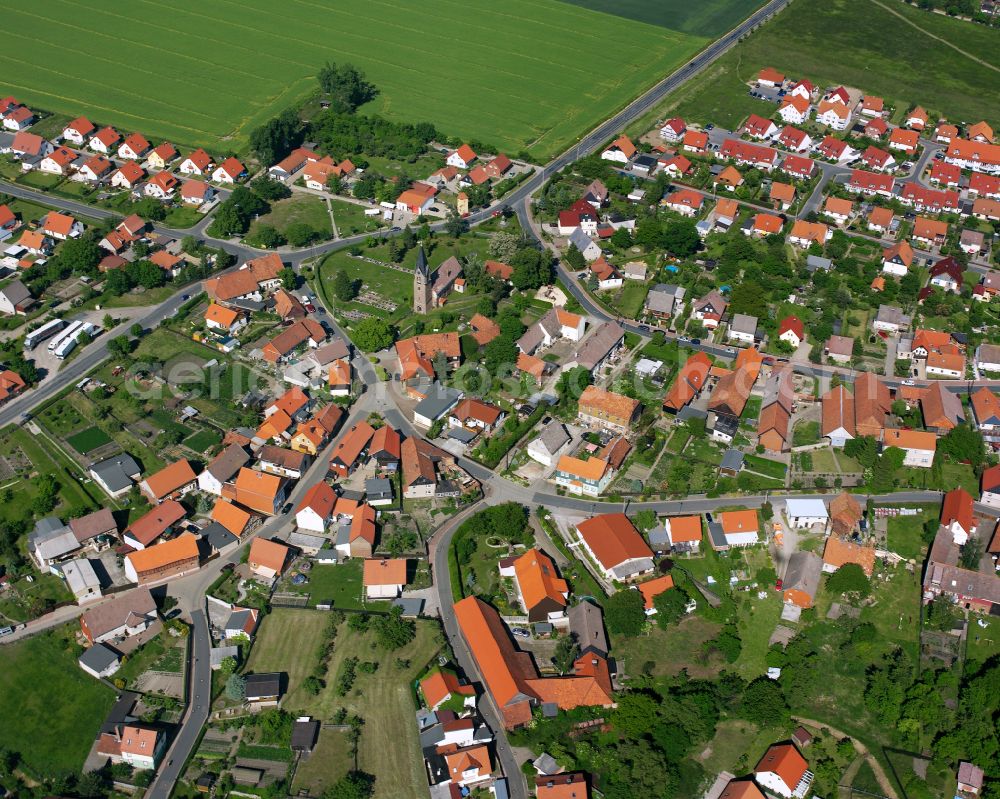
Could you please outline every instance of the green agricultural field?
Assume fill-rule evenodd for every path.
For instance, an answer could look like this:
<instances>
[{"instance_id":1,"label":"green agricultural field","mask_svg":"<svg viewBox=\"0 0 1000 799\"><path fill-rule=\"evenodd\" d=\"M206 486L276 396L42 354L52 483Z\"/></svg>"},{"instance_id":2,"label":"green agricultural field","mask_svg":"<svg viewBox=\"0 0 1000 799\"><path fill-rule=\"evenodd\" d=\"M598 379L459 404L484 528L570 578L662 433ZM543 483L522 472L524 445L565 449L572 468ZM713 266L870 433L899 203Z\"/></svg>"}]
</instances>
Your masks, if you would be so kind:
<instances>
[{"instance_id":1,"label":"green agricultural field","mask_svg":"<svg viewBox=\"0 0 1000 799\"><path fill-rule=\"evenodd\" d=\"M4 668L0 674L0 719L0 747L18 752L30 771L49 776L66 772L79 773L92 743L114 701L113 691L81 670L75 661L81 649L73 641L75 623L4 647Z\"/></svg>"},{"instance_id":2,"label":"green agricultural field","mask_svg":"<svg viewBox=\"0 0 1000 799\"><path fill-rule=\"evenodd\" d=\"M763 66L772 66L791 76L808 78L820 86L842 84L881 96L900 113L913 104L922 104L931 114L969 123L985 117L995 128L1000 122L1000 73L996 54L1000 46L1000 32L922 11L891 0L796 0L774 19L722 57L699 78L671 96L631 128L634 133L644 132L658 119L677 114L686 119L732 127L753 111L770 117L777 110L774 104L750 98L746 84ZM902 36L908 46L897 46Z\"/></svg>"},{"instance_id":3,"label":"green agricultural field","mask_svg":"<svg viewBox=\"0 0 1000 799\"><path fill-rule=\"evenodd\" d=\"M763 4L760 0L730 0L726 2L705 2L695 3L688 0L660 0L654 3L647 0L564 0L578 6L653 25L657 25L698 36L717 36L729 31Z\"/></svg>"},{"instance_id":4,"label":"green agricultural field","mask_svg":"<svg viewBox=\"0 0 1000 799\"><path fill-rule=\"evenodd\" d=\"M298 0L277 4L269 0L181 0L145 3L141 13L124 0L108 0L85 12L60 0L41 0L5 14L5 50L0 56L0 90L45 109L73 116L84 112L96 120L183 144L224 150L244 147L249 131L279 110L314 91L316 72L328 60L355 63L382 91L366 110L407 122L431 121L450 134L492 142L511 151L528 149L540 157L556 153L682 63L707 43L707 38L552 0L510 0L504 4L469 4L448 0L429 6L416 0L376 3L359 0ZM731 20L748 9L748 0L726 0L718 17ZM702 11L681 21L693 31L715 26Z\"/></svg>"},{"instance_id":5,"label":"green agricultural field","mask_svg":"<svg viewBox=\"0 0 1000 799\"><path fill-rule=\"evenodd\" d=\"M97 427L90 427L68 438L67 441L75 450L84 455L110 442L111 439L104 431Z\"/></svg>"}]
</instances>

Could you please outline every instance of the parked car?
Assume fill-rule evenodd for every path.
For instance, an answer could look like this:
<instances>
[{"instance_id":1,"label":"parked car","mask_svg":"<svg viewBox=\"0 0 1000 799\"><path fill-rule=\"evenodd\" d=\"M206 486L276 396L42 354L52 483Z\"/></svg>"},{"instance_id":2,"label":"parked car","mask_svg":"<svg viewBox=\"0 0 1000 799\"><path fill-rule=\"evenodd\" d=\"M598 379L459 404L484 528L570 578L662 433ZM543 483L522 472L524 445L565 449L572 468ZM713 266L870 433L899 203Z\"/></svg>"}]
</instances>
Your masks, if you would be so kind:
<instances>
[{"instance_id":1,"label":"parked car","mask_svg":"<svg viewBox=\"0 0 1000 799\"><path fill-rule=\"evenodd\" d=\"M529 630L522 628L513 628L511 631L514 636L517 637L527 639L531 637L531 634Z\"/></svg>"}]
</instances>

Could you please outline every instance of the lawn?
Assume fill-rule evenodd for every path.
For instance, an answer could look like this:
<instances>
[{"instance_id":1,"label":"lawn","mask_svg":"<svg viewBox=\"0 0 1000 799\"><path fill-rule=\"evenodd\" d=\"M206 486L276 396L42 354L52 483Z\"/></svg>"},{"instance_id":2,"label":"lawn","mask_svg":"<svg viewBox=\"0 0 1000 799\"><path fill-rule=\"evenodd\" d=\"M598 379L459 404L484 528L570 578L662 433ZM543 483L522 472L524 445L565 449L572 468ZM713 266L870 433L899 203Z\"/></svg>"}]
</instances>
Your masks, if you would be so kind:
<instances>
[{"instance_id":1,"label":"lawn","mask_svg":"<svg viewBox=\"0 0 1000 799\"><path fill-rule=\"evenodd\" d=\"M296 769L292 787L292 795L298 795L301 790L305 790L308 796L320 796L336 782L354 768L354 762L350 751L351 747L346 733L333 729L322 729L317 744L310 755L300 761Z\"/></svg>"},{"instance_id":2,"label":"lawn","mask_svg":"<svg viewBox=\"0 0 1000 799\"><path fill-rule=\"evenodd\" d=\"M820 426L818 422L809 421L797 423L793 429L793 446L802 446L819 443L820 438Z\"/></svg>"},{"instance_id":3,"label":"lawn","mask_svg":"<svg viewBox=\"0 0 1000 799\"><path fill-rule=\"evenodd\" d=\"M936 504L907 503L906 507L913 508L920 508L921 513L909 516L896 516L888 518L887 543L889 550L895 552L904 558L920 560L925 547L922 537L924 524L931 519L938 519L940 512L940 506Z\"/></svg>"},{"instance_id":4,"label":"lawn","mask_svg":"<svg viewBox=\"0 0 1000 799\"><path fill-rule=\"evenodd\" d=\"M113 691L81 670L75 661L80 651L72 638L79 625L71 624L4 647L4 667L0 674L0 737L0 747L17 751L31 771L44 775L71 772L79 773L93 741L114 701ZM58 705L58 713L54 707L54 700Z\"/></svg>"},{"instance_id":5,"label":"lawn","mask_svg":"<svg viewBox=\"0 0 1000 799\"><path fill-rule=\"evenodd\" d=\"M358 767L376 776L375 797L387 799L404 796L416 796L426 791L426 781L415 724L411 723L415 707L411 684L426 668L439 649L440 643L436 625L430 621L417 623L417 636L409 645L390 653L375 647L373 633L352 631L346 623L340 626L326 679L327 685L317 697L310 696L299 687L314 665L313 656L321 640L328 617L322 612L299 610L278 610L265 619L250 658L250 666L257 671L280 670L289 674L290 690L282 705L293 713L306 713L323 720L329 720L337 709L343 707L365 719L359 748ZM349 656L380 663L376 674L367 674L358 669L354 685L345 698L337 695L335 684L342 663ZM401 660L409 663L403 670L396 663Z\"/></svg>"},{"instance_id":6,"label":"lawn","mask_svg":"<svg viewBox=\"0 0 1000 799\"><path fill-rule=\"evenodd\" d=\"M321 198L310 194L294 193L291 197L272 203L270 212L257 218L252 224L246 238L252 241L261 226L266 225L273 227L283 234L292 223L304 223L316 232L319 238L328 239L332 234L330 218L325 201Z\"/></svg>"},{"instance_id":7,"label":"lawn","mask_svg":"<svg viewBox=\"0 0 1000 799\"><path fill-rule=\"evenodd\" d=\"M744 458L744 463L746 468L752 471L769 476L775 479L784 479L787 468L785 464L772 460L754 455L747 454Z\"/></svg>"},{"instance_id":8,"label":"lawn","mask_svg":"<svg viewBox=\"0 0 1000 799\"><path fill-rule=\"evenodd\" d=\"M820 0L798 0L712 65L699 79L675 93L633 126L635 132L643 132L656 120L677 114L686 119L732 127L753 111L768 117L775 113L776 105L749 97L746 84L762 67L772 66L795 78L808 78L819 86L844 84L884 98L900 112L916 103L925 106L936 120L938 114L957 120L977 120L985 116L995 128L1000 121L1000 75L975 59L996 64L996 31L883 0L839 0L831 3ZM903 48L894 45L903 34L911 45Z\"/></svg>"},{"instance_id":9,"label":"lawn","mask_svg":"<svg viewBox=\"0 0 1000 799\"><path fill-rule=\"evenodd\" d=\"M154 2L139 16L125 0L111 0L70 19L61 0L39 0L38 5L14 9L6 16L1 89L39 107L72 115L85 113L94 120L181 144L227 150L244 146L251 131L276 112L314 91L316 71L328 60L354 63L381 91L365 110L405 122L432 121L449 134L490 142L514 152L527 148L540 156L555 154L678 66L704 45L708 39L552 0L512 0L501 5L479 4L472 9L453 0L430 7L415 0L404 0L385 6L360 0L322 0L276 4L268 0L178 0L170 4ZM743 13L749 0L723 3L722 21ZM694 19L687 23L692 30L713 27L719 23ZM476 42L457 55L455 42ZM461 75L462 91L455 91L456 73Z\"/></svg>"},{"instance_id":10,"label":"lawn","mask_svg":"<svg viewBox=\"0 0 1000 799\"><path fill-rule=\"evenodd\" d=\"M111 438L102 430L95 426L86 429L67 438L67 442L80 454L84 455L110 442Z\"/></svg>"},{"instance_id":11,"label":"lawn","mask_svg":"<svg viewBox=\"0 0 1000 799\"><path fill-rule=\"evenodd\" d=\"M284 584L282 590L309 595L311 604L330 603L336 608L358 609L366 607L383 607L385 602L366 602L363 597L362 579L363 559L353 558L342 564L334 565L314 565L308 573L308 582L302 585Z\"/></svg>"},{"instance_id":12,"label":"lawn","mask_svg":"<svg viewBox=\"0 0 1000 799\"><path fill-rule=\"evenodd\" d=\"M202 453L214 446L221 441L221 436L214 430L200 430L182 441L183 444L194 452Z\"/></svg>"},{"instance_id":13,"label":"lawn","mask_svg":"<svg viewBox=\"0 0 1000 799\"><path fill-rule=\"evenodd\" d=\"M366 207L358 204L339 200L331 200L331 204L337 231L340 237L345 237L359 233L377 230L383 226L380 216L365 216Z\"/></svg>"},{"instance_id":14,"label":"lawn","mask_svg":"<svg viewBox=\"0 0 1000 799\"><path fill-rule=\"evenodd\" d=\"M618 662L631 679L645 673L654 678L667 676L672 677L686 669L690 677L696 679L711 679L717 676L723 664L722 659L716 653L707 658L703 653L703 645L718 635L721 625L692 614L664 631L655 624L655 615L648 634L630 638L615 636L613 642L613 651Z\"/></svg>"},{"instance_id":15,"label":"lawn","mask_svg":"<svg viewBox=\"0 0 1000 799\"><path fill-rule=\"evenodd\" d=\"M638 318L643 308L649 288L648 284L638 281L626 280L622 288L616 295L612 303L622 316L628 319Z\"/></svg>"}]
</instances>

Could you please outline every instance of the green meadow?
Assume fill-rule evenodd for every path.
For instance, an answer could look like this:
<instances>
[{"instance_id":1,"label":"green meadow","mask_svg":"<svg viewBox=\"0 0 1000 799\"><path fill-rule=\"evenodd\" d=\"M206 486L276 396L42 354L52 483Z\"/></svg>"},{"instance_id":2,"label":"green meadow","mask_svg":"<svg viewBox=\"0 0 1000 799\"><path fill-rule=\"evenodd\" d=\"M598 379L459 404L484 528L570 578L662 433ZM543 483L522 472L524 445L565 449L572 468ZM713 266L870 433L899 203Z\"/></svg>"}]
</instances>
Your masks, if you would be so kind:
<instances>
[{"instance_id":1,"label":"green meadow","mask_svg":"<svg viewBox=\"0 0 1000 799\"><path fill-rule=\"evenodd\" d=\"M556 153L677 67L706 44L708 38L609 13L556 0L507 0L503 3L401 0L173 0L108 0L89 6L62 0L40 0L6 9L4 23L5 47L0 55L0 89L43 109L68 115L85 114L98 121L186 145L238 151L245 146L249 131L280 109L314 91L317 70L326 60L355 63L382 92L364 111L407 122L430 121L449 134L490 142L512 152L527 149L540 158ZM748 0L724 0L725 18L745 13Z\"/></svg>"}]
</instances>

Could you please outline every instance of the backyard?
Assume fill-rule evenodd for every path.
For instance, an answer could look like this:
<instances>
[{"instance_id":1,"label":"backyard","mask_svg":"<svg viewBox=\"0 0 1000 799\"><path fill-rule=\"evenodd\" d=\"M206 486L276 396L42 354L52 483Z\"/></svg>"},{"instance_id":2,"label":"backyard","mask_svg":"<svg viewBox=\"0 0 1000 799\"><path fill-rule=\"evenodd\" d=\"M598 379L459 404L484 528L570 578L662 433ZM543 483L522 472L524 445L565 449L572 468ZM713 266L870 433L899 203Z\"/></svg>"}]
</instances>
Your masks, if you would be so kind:
<instances>
[{"instance_id":1,"label":"backyard","mask_svg":"<svg viewBox=\"0 0 1000 799\"><path fill-rule=\"evenodd\" d=\"M114 701L114 691L81 670L75 661L82 649L74 642L78 625L73 623L4 647L4 667L0 674L0 747L18 752L31 773L47 776L68 772L79 772L101 725ZM53 712L53 701L58 701L58 712Z\"/></svg>"},{"instance_id":2,"label":"backyard","mask_svg":"<svg viewBox=\"0 0 1000 799\"><path fill-rule=\"evenodd\" d=\"M328 615L317 611L278 609L264 620L251 654L248 669L254 671L280 670L289 675L289 693L283 701L284 707L294 713L300 711L328 721L341 706L365 720L359 747L358 767L376 776L375 796L387 799L403 796L414 796L426 789L426 780L413 715L415 708L411 684L426 668L441 646L440 634L434 622L417 622L415 639L402 648L388 653L377 648L373 632L358 632L345 622L338 629L324 687L318 696L310 696L302 688L302 682L312 669L314 653L324 639ZM374 675L358 670L352 687L344 698L337 694L336 683L343 663L349 656L380 663Z\"/></svg>"}]
</instances>

